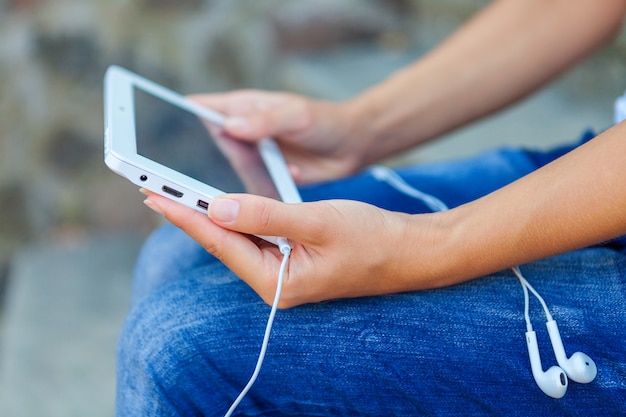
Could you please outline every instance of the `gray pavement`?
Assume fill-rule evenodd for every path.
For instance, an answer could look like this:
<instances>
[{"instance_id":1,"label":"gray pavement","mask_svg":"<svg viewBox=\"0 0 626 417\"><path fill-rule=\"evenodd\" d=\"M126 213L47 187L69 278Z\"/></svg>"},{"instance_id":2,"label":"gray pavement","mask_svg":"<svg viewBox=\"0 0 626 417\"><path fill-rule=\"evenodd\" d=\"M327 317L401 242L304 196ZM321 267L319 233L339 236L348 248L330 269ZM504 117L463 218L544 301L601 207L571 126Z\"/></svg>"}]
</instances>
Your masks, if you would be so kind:
<instances>
[{"instance_id":1,"label":"gray pavement","mask_svg":"<svg viewBox=\"0 0 626 417\"><path fill-rule=\"evenodd\" d=\"M7 294L2 350L0 360L0 416L7 417L62 417L113 416L116 339L128 308L131 271L141 240L140 236L110 236L92 238L60 246L44 242L23 249L15 258Z\"/></svg>"}]
</instances>

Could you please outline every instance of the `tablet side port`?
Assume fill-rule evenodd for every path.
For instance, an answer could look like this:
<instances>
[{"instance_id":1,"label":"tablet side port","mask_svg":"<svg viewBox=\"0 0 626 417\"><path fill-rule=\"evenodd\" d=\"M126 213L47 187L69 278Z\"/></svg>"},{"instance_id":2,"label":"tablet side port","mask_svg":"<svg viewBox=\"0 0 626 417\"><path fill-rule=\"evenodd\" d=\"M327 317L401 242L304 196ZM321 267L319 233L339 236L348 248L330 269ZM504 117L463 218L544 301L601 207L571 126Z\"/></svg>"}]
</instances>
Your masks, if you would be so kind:
<instances>
[{"instance_id":1,"label":"tablet side port","mask_svg":"<svg viewBox=\"0 0 626 417\"><path fill-rule=\"evenodd\" d=\"M179 191L167 186L168 185L163 185L162 188L163 191L178 198L181 198L183 195L183 193Z\"/></svg>"},{"instance_id":2,"label":"tablet side port","mask_svg":"<svg viewBox=\"0 0 626 417\"><path fill-rule=\"evenodd\" d=\"M198 200L197 202L197 206L205 210L208 210L209 204L209 203L203 200Z\"/></svg>"}]
</instances>

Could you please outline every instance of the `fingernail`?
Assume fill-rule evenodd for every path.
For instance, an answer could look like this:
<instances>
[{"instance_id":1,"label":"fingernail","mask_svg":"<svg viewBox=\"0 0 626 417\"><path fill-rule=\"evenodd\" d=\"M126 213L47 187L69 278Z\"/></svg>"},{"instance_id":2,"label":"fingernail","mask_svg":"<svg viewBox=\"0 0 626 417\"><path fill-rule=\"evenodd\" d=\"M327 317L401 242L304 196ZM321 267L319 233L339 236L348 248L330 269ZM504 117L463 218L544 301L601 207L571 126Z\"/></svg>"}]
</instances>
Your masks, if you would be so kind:
<instances>
[{"instance_id":1,"label":"fingernail","mask_svg":"<svg viewBox=\"0 0 626 417\"><path fill-rule=\"evenodd\" d=\"M147 189L143 188L139 188L139 192L145 195L149 195L149 191Z\"/></svg>"},{"instance_id":2,"label":"fingernail","mask_svg":"<svg viewBox=\"0 0 626 417\"><path fill-rule=\"evenodd\" d=\"M227 118L224 122L224 126L227 130L234 129L232 130L246 129L250 127L250 126L247 120L243 118L239 117L229 117L231 118Z\"/></svg>"},{"instance_id":3,"label":"fingernail","mask_svg":"<svg viewBox=\"0 0 626 417\"><path fill-rule=\"evenodd\" d=\"M226 223L231 222L235 220L238 214L240 205L237 201L229 199L216 199L210 204L209 209L209 214L211 219Z\"/></svg>"},{"instance_id":4,"label":"fingernail","mask_svg":"<svg viewBox=\"0 0 626 417\"><path fill-rule=\"evenodd\" d=\"M161 215L165 215L164 214L160 207L159 207L149 199L147 199L142 202L145 204L145 205L155 212Z\"/></svg>"}]
</instances>

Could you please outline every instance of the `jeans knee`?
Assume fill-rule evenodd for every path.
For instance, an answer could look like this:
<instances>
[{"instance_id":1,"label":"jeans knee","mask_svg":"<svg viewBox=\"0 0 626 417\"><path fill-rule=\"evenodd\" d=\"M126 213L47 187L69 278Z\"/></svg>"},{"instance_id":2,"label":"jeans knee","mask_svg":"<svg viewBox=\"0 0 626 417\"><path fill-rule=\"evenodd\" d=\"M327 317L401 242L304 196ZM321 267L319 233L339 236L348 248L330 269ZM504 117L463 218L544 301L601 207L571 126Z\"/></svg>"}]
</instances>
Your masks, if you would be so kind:
<instances>
[{"instance_id":1,"label":"jeans knee","mask_svg":"<svg viewBox=\"0 0 626 417\"><path fill-rule=\"evenodd\" d=\"M210 295L218 290L203 291L194 279L188 279L187 286L175 283L163 287L141 300L133 306L122 329L118 343L117 386L117 410L132 410L117 413L121 415L170 415L165 410L174 410L176 415L210 415L210 410L203 408L209 406L221 410L227 409L233 397L233 386L224 381L224 365L228 366L227 355L228 346L222 338L222 327L232 322L224 318L227 314L218 309L219 301L211 300ZM197 308L209 304L211 308Z\"/></svg>"},{"instance_id":2,"label":"jeans knee","mask_svg":"<svg viewBox=\"0 0 626 417\"><path fill-rule=\"evenodd\" d=\"M117 359L118 388L124 388L127 395L147 398L157 394L158 388L164 386L162 379L168 377L170 367L176 370L176 365L172 362L177 360L178 355L172 354L172 350L176 350L177 346L170 332L165 328L161 316L147 303L137 303L128 315L120 334L118 342Z\"/></svg>"},{"instance_id":3,"label":"jeans knee","mask_svg":"<svg viewBox=\"0 0 626 417\"><path fill-rule=\"evenodd\" d=\"M173 278L183 276L188 272L196 268L218 262L215 258L184 232L171 224L166 223L154 231L145 243L140 253L135 266L133 282L133 303L137 302L163 285L169 283Z\"/></svg>"}]
</instances>

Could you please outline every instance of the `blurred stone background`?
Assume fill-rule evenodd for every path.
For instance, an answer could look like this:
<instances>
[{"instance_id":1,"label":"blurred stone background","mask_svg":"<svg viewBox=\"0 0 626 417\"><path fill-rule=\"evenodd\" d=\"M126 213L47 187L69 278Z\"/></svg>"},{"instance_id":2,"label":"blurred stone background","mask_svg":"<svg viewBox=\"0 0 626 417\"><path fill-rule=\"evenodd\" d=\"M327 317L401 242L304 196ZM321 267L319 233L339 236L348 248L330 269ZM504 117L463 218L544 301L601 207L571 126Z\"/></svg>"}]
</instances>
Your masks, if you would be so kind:
<instances>
[{"instance_id":1,"label":"blurred stone background","mask_svg":"<svg viewBox=\"0 0 626 417\"><path fill-rule=\"evenodd\" d=\"M5 271L11 255L22 243L41 238L73 239L89 233L119 230L145 232L153 226L153 217L147 216L134 187L112 173L102 164L102 76L108 64L119 64L184 93L223 90L241 87L282 89L340 100L383 78L390 71L414 59L488 1L430 0L267 0L260 2L225 0L109 0L92 1L0 0L0 233L0 263ZM616 42L595 57L594 72L576 69L563 84L576 85L569 92L574 95L594 88L610 101L623 87L624 61L609 60L609 56L624 49L624 42ZM338 87L328 75L316 73L312 64L334 66L344 83Z\"/></svg>"},{"instance_id":2,"label":"blurred stone background","mask_svg":"<svg viewBox=\"0 0 626 417\"><path fill-rule=\"evenodd\" d=\"M0 259L4 264L20 243L43 237L73 239L87 233L116 230L144 232L153 226L153 217L147 216L134 187L109 171L102 163L102 77L107 66L115 62L183 93L225 90L238 87L285 89L320 95L328 92L317 91L291 58L301 55L330 51L344 44L357 44L402 53L417 47L418 31L414 19L419 16L419 1L345 0L291 1L287 0L249 1L208 0L60 1L32 0L1 0L0 5L0 205L3 214L0 218ZM331 92L337 96L352 92L347 89Z\"/></svg>"},{"instance_id":3,"label":"blurred stone background","mask_svg":"<svg viewBox=\"0 0 626 417\"><path fill-rule=\"evenodd\" d=\"M89 261L101 242L98 237L117 235L137 237L138 243L160 220L145 209L135 186L109 171L103 163L102 77L108 65L119 64L183 93L219 91L244 87L287 90L337 100L351 96L424 53L488 1L482 0L281 0L249 1L237 0L0 0L0 227L0 288L4 288L17 269L24 272L30 264L53 262L72 262L77 256ZM626 88L624 56L626 41L623 35L579 67L555 82L546 93L504 116L497 132L508 132L502 138L477 126L475 136L488 137L494 142L522 143L533 134L551 129L555 140L569 140L586 127L604 128L610 123L612 100ZM410 155L412 159L452 156L465 152L456 141L442 142L442 148L425 148ZM77 251L48 259L46 249L73 248ZM526 116L523 123L512 125L517 113ZM547 139L535 138L537 145L548 144ZM124 261L132 264L133 248Z\"/></svg>"}]
</instances>

